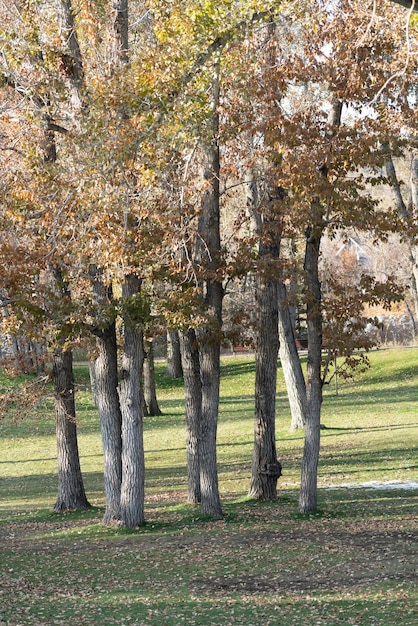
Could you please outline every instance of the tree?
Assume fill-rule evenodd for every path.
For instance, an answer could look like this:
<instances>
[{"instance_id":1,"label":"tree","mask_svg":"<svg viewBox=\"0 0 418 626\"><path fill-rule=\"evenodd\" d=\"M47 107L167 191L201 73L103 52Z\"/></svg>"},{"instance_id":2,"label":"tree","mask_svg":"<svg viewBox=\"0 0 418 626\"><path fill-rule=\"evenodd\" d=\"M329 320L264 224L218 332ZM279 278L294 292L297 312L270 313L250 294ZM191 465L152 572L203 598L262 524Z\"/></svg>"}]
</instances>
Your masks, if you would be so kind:
<instances>
[{"instance_id":1,"label":"tree","mask_svg":"<svg viewBox=\"0 0 418 626\"><path fill-rule=\"evenodd\" d=\"M169 329L167 331L167 374L170 378L175 379L179 378L183 375L182 368L181 360L180 345L179 334L177 330Z\"/></svg>"},{"instance_id":2,"label":"tree","mask_svg":"<svg viewBox=\"0 0 418 626\"><path fill-rule=\"evenodd\" d=\"M379 157L377 148L384 125L391 124L398 128L401 121L394 118L395 105L393 101L377 123L376 117L356 115L366 106L364 94L369 93L368 104L373 108L382 93L400 73L405 24L396 32L385 16L385 34L366 28L365 21L372 18L341 1L328 12L321 1L313 4L289 8L280 17L282 39L277 45L276 62L270 64L274 69L266 80L261 67L253 74L254 96L247 96L251 86L245 84L239 116L235 107L230 114L235 124L263 139L257 147L261 162L268 156L276 168L276 184L286 191L286 211L283 217L283 238L305 235L305 257L303 279L303 300L307 310L308 360L306 438L301 485L300 508L303 513L315 510L323 377L322 362L322 338L325 313L319 268L321 241L325 231L331 234L355 224L358 229L372 229L376 237L383 236L394 223L377 205L366 186L379 182ZM411 114L411 102L407 103L408 88L396 94L397 101ZM338 125L344 105L346 118L343 126ZM366 280L362 283L371 291L373 286ZM354 112L352 121L347 118L350 109ZM357 58L357 63L349 62L350 57ZM385 289L390 290L392 285L389 280ZM238 158L245 158L241 151ZM257 159L253 152L251 160Z\"/></svg>"}]
</instances>

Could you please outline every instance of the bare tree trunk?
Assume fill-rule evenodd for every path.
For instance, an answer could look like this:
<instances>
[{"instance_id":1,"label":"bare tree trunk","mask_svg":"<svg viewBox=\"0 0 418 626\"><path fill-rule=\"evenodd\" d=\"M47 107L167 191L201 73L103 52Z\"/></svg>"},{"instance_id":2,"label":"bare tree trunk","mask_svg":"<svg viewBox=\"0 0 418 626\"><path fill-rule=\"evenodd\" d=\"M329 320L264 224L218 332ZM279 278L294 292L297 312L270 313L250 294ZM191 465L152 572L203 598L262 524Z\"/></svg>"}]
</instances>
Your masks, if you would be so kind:
<instances>
[{"instance_id":1,"label":"bare tree trunk","mask_svg":"<svg viewBox=\"0 0 418 626\"><path fill-rule=\"evenodd\" d=\"M301 513L307 513L315 511L317 507L317 481L320 444L320 425L323 381L321 376L322 354L322 297L321 284L319 278L319 261L321 241L325 225L324 209L318 200L313 200L311 207L311 224L306 230L304 271L305 275L305 294L307 305L307 326L308 346L307 369L307 411L305 425L305 436L299 499L299 509ZM330 139L333 137L341 122L342 100L333 100L328 122ZM328 174L327 165L323 164L319 169L321 176L327 178Z\"/></svg>"},{"instance_id":2,"label":"bare tree trunk","mask_svg":"<svg viewBox=\"0 0 418 626\"><path fill-rule=\"evenodd\" d=\"M158 403L156 392L155 376L153 339L146 342L146 352L144 364L144 384L145 398L147 407L148 415L153 416L163 415Z\"/></svg>"},{"instance_id":3,"label":"bare tree trunk","mask_svg":"<svg viewBox=\"0 0 418 626\"><path fill-rule=\"evenodd\" d=\"M254 220L259 242L257 274L255 284L255 292L257 323L257 333L255 359L255 395L254 442L249 495L259 500L274 500L277 495L277 481L281 473L281 466L277 459L276 444L276 395L277 361L279 349L278 320L278 283L281 234L281 219L276 207L283 198L283 190L270 185L268 190L263 192L264 197L260 198L260 189L254 180L247 188L247 205Z\"/></svg>"},{"instance_id":4,"label":"bare tree trunk","mask_svg":"<svg viewBox=\"0 0 418 626\"><path fill-rule=\"evenodd\" d=\"M169 329L167 332L167 374L170 378L175 379L179 378L183 375L181 357L179 335L178 331Z\"/></svg>"},{"instance_id":5,"label":"bare tree trunk","mask_svg":"<svg viewBox=\"0 0 418 626\"><path fill-rule=\"evenodd\" d=\"M200 348L200 365L202 385L202 415L199 446L201 503L202 513L217 517L222 515L218 483L216 444L217 436L217 425L219 405L220 370L220 345L218 341L211 341L209 337L206 337Z\"/></svg>"},{"instance_id":6,"label":"bare tree trunk","mask_svg":"<svg viewBox=\"0 0 418 626\"><path fill-rule=\"evenodd\" d=\"M200 477L199 449L202 403L202 387L200 373L200 369L199 352L196 335L194 329L189 329L188 331L179 333L184 379L185 399L186 421L186 441L187 463L188 489L188 502L195 504L200 503L201 499Z\"/></svg>"},{"instance_id":7,"label":"bare tree trunk","mask_svg":"<svg viewBox=\"0 0 418 626\"><path fill-rule=\"evenodd\" d=\"M120 516L121 524L128 528L136 528L144 523L144 470L143 426L140 387L139 382L142 374L143 364L143 339L140 321L134 318L129 307L123 313L124 329L124 343L119 391L120 404L122 417L122 474L120 504ZM122 287L122 297L125 301L140 292L142 282L136 275L128 275Z\"/></svg>"},{"instance_id":8,"label":"bare tree trunk","mask_svg":"<svg viewBox=\"0 0 418 626\"><path fill-rule=\"evenodd\" d=\"M275 213L275 204L282 199L282 190L276 188L264 201L260 201L255 183L252 183L249 189L248 203L256 221L259 240L259 259L256 280L256 301L257 323L256 358L254 444L249 495L260 500L274 500L277 496L277 481L281 474L281 466L277 458L275 428L277 363L279 347L278 328L278 261L280 254L281 228L280 215Z\"/></svg>"},{"instance_id":9,"label":"bare tree trunk","mask_svg":"<svg viewBox=\"0 0 418 626\"><path fill-rule=\"evenodd\" d=\"M202 211L198 227L200 239L203 243L200 260L206 274L205 283L205 301L208 318L206 328L199 329L198 334L200 350L200 364L202 387L202 405L199 450L201 501L201 509L203 513L217 517L222 515L218 482L216 445L219 404L220 370L220 352L222 321L223 286L216 274L219 267L221 247L220 228L220 189L219 185L220 169L220 155L218 143L219 119L219 86L220 64L216 62L214 68L212 99L213 114L210 123L210 140L204 148L203 178L208 183L202 198Z\"/></svg>"},{"instance_id":10,"label":"bare tree trunk","mask_svg":"<svg viewBox=\"0 0 418 626\"><path fill-rule=\"evenodd\" d=\"M277 362L279 345L278 336L278 314L277 279L273 277L267 278L258 275L256 288L257 324L255 401L254 449L253 453L251 479L249 495L260 500L274 500L277 495L277 481L281 473L281 466L277 459L275 432L275 413Z\"/></svg>"},{"instance_id":11,"label":"bare tree trunk","mask_svg":"<svg viewBox=\"0 0 418 626\"><path fill-rule=\"evenodd\" d=\"M120 521L120 504L122 473L122 441L121 428L122 420L118 392L118 374L116 328L115 321L104 328L97 328L93 331L96 337L96 343L98 355L95 361L95 374L97 397L97 406L100 418L104 459L104 478L106 501L106 508L103 523L107 525L111 525ZM105 286L100 279L100 271L93 267L91 273L94 296L98 306L109 306L112 296L110 288Z\"/></svg>"},{"instance_id":12,"label":"bare tree trunk","mask_svg":"<svg viewBox=\"0 0 418 626\"><path fill-rule=\"evenodd\" d=\"M303 454L299 503L299 509L302 514L315 511L317 507L317 479L320 442L320 422L322 395L321 363L322 347L322 328L321 289L318 271L319 252L322 233L322 209L316 205L313 209L314 217L312 222L316 225L309 229L306 235L305 266L304 264L307 308L308 361L307 366L308 385L307 392L308 410L306 416L304 450Z\"/></svg>"},{"instance_id":13,"label":"bare tree trunk","mask_svg":"<svg viewBox=\"0 0 418 626\"><path fill-rule=\"evenodd\" d=\"M117 389L118 385L117 364L117 352L115 324L113 324L97 336L97 345L99 354L95 362L95 367L97 387L98 409L100 418L104 459L104 479L106 499L106 508L103 523L108 525L120 522L120 503L122 472L122 455L121 424L122 420Z\"/></svg>"},{"instance_id":14,"label":"bare tree trunk","mask_svg":"<svg viewBox=\"0 0 418 626\"><path fill-rule=\"evenodd\" d=\"M129 59L129 5L128 0L114 0L113 4L114 14L113 35L114 33L114 50L113 55L115 66L119 63L128 63Z\"/></svg>"},{"instance_id":15,"label":"bare tree trunk","mask_svg":"<svg viewBox=\"0 0 418 626\"><path fill-rule=\"evenodd\" d=\"M291 413L291 431L304 427L307 409L306 385L296 345L293 324L287 300L286 286L280 279L278 284L279 302L279 355L284 375Z\"/></svg>"},{"instance_id":16,"label":"bare tree trunk","mask_svg":"<svg viewBox=\"0 0 418 626\"><path fill-rule=\"evenodd\" d=\"M412 150L411 159L410 192L410 206L407 206L403 197L400 183L398 178L389 143L382 144L382 149L387 159L385 165L386 175L390 182L395 203L398 213L402 221L406 224L409 222L411 216L418 216L418 154L416 150ZM418 247L415 241L415 232L411 236L406 233L404 233L409 248L408 252L411 269L410 288L413 301L415 314L414 328L418 322Z\"/></svg>"},{"instance_id":17,"label":"bare tree trunk","mask_svg":"<svg viewBox=\"0 0 418 626\"><path fill-rule=\"evenodd\" d=\"M91 392L94 405L97 409L98 404L97 391L97 387L95 367L95 361L90 359L89 358L88 365L89 369L90 385Z\"/></svg>"},{"instance_id":18,"label":"bare tree trunk","mask_svg":"<svg viewBox=\"0 0 418 626\"><path fill-rule=\"evenodd\" d=\"M82 60L82 56L75 27L74 13L71 0L59 0L59 16L62 35L62 40L65 46L64 52L61 57L61 65L71 85L72 93L72 103L75 108L80 108L82 105L82 89L84 81L84 72Z\"/></svg>"},{"instance_id":19,"label":"bare tree trunk","mask_svg":"<svg viewBox=\"0 0 418 626\"><path fill-rule=\"evenodd\" d=\"M55 400L56 426L58 465L58 495L54 508L56 512L71 510L84 510L90 507L86 496L81 472L78 447L74 390L74 381L72 363L72 352L55 349L53 356L54 360L52 374L54 386Z\"/></svg>"},{"instance_id":20,"label":"bare tree trunk","mask_svg":"<svg viewBox=\"0 0 418 626\"><path fill-rule=\"evenodd\" d=\"M416 149L412 152L411 166L410 187L411 197L410 201L411 205L410 212L416 219L418 216L418 150ZM412 264L412 270L411 291L414 297L415 311L415 320L418 325L418 247L415 243L411 245L410 256Z\"/></svg>"}]
</instances>

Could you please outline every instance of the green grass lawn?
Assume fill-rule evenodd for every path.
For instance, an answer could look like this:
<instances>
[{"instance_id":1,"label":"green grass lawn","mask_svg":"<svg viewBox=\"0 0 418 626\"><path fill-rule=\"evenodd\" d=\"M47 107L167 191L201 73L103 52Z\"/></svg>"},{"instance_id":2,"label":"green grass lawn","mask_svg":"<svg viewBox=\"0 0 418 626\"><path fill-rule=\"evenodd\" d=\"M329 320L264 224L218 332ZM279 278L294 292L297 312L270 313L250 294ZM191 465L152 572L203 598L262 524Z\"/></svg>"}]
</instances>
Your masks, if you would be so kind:
<instances>
[{"instance_id":1,"label":"green grass lawn","mask_svg":"<svg viewBox=\"0 0 418 626\"><path fill-rule=\"evenodd\" d=\"M101 526L104 504L101 447L97 416L88 391L88 372L85 366L76 366L80 456L86 487L93 509L85 513L55 514L51 512L56 496L56 461L52 399L46 399L37 411L24 420L4 419L0 425L0 624L131 624L156 626L197 625L305 625L414 626L418 625L416 579L417 489L371 489L360 485L373 481L417 481L418 403L418 349L382 350L371 354L372 369L354 382L340 382L338 397L331 386L325 389L321 456L319 472L319 514L300 517L297 509L298 485L304 433L289 433L290 415L280 369L277 399L277 447L283 470L277 502L261 504L247 500L252 452L254 367L252 358L233 357L223 360L218 445L219 475L225 518L214 522L201 516L198 508L185 503L186 483L184 417L182 381L171 381L164 376L164 363L157 363L157 391L164 416L145 418L146 492L146 525L135 533ZM0 387L10 383L2 377Z\"/></svg>"}]
</instances>

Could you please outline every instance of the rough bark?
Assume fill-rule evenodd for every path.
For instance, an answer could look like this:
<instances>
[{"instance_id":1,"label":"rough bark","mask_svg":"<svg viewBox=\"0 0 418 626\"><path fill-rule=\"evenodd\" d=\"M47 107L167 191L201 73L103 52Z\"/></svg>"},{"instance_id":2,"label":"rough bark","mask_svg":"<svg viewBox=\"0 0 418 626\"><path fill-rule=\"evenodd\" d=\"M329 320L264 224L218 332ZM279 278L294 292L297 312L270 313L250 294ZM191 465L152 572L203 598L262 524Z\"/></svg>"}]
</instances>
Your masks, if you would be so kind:
<instances>
[{"instance_id":1,"label":"rough bark","mask_svg":"<svg viewBox=\"0 0 418 626\"><path fill-rule=\"evenodd\" d=\"M301 513L307 513L315 511L317 507L317 480L320 446L320 425L323 381L321 376L322 356L322 299L321 284L319 278L319 261L321 240L325 226L325 215L324 208L318 200L314 199L311 204L310 224L305 233L305 249L304 272L305 294L307 306L307 330L308 346L307 369L307 411L305 425L305 436L299 499L299 509ZM341 124L342 101L335 99L332 104L328 122L330 140ZM320 175L325 179L328 175L326 164L322 164L319 168Z\"/></svg>"},{"instance_id":2,"label":"rough bark","mask_svg":"<svg viewBox=\"0 0 418 626\"><path fill-rule=\"evenodd\" d=\"M115 65L119 63L128 63L129 59L129 5L128 0L114 0L113 6L114 14L114 22L113 26L114 40L114 61Z\"/></svg>"},{"instance_id":3,"label":"rough bark","mask_svg":"<svg viewBox=\"0 0 418 626\"><path fill-rule=\"evenodd\" d=\"M220 229L220 190L219 186L220 166L220 153L217 139L219 127L218 105L219 101L219 63L215 63L214 71L212 99L213 113L210 124L211 141L204 146L203 178L208 184L203 194L198 228L200 239L204 244L200 253L200 260L205 273L205 302L208 319L206 328L200 328L198 334L200 349L200 363L202 387L202 407L199 449L200 471L201 509L203 513L217 517L222 515L218 484L216 444L219 403L220 369L220 352L222 317L223 285L217 275L219 267L221 246Z\"/></svg>"},{"instance_id":4,"label":"rough bark","mask_svg":"<svg viewBox=\"0 0 418 626\"><path fill-rule=\"evenodd\" d=\"M182 366L180 346L179 335L178 331L169 329L167 332L167 374L170 378L175 379L179 378L183 375Z\"/></svg>"},{"instance_id":5,"label":"rough bark","mask_svg":"<svg viewBox=\"0 0 418 626\"><path fill-rule=\"evenodd\" d=\"M98 404L97 391L97 386L95 368L95 361L91 359L89 359L88 366L89 368L90 386L92 396L92 400L94 404L94 405L97 409Z\"/></svg>"},{"instance_id":6,"label":"rough bark","mask_svg":"<svg viewBox=\"0 0 418 626\"><path fill-rule=\"evenodd\" d=\"M104 460L104 479L106 502L106 508L103 523L109 526L120 521L120 504L122 473L122 441L121 428L122 418L120 408L118 392L118 375L116 329L116 325L114 321L103 328L94 329L98 356L95 361L95 373L97 397L97 407L99 412L101 429ZM107 306L111 299L111 291L100 281L100 272L93 267L91 272L92 278L93 292L98 306Z\"/></svg>"},{"instance_id":7,"label":"rough bark","mask_svg":"<svg viewBox=\"0 0 418 626\"><path fill-rule=\"evenodd\" d=\"M394 202L401 220L407 225L411 217L418 215L418 155L416 150L412 151L411 160L410 191L410 205L407 206L402 194L401 186L398 177L391 152L390 146L387 142L382 145L382 149L386 157L385 168L386 175L391 185ZM404 237L408 244L408 254L411 271L410 286L411 295L414 305L414 330L418 322L418 247L415 242L415 233L412 233L412 237L408 235L408 228L404 233Z\"/></svg>"},{"instance_id":8,"label":"rough bark","mask_svg":"<svg viewBox=\"0 0 418 626\"><path fill-rule=\"evenodd\" d=\"M255 407L254 442L251 478L249 495L260 500L274 500L277 495L277 481L281 473L281 466L277 459L275 432L275 413L277 362L279 345L278 336L278 307L277 278L258 277L256 289L257 325L256 356Z\"/></svg>"},{"instance_id":9,"label":"rough bark","mask_svg":"<svg viewBox=\"0 0 418 626\"><path fill-rule=\"evenodd\" d=\"M152 339L146 342L146 352L144 364L144 389L148 415L153 416L163 415L159 406L157 398L156 389L155 377L154 354L153 340Z\"/></svg>"},{"instance_id":10,"label":"rough bark","mask_svg":"<svg viewBox=\"0 0 418 626\"><path fill-rule=\"evenodd\" d=\"M416 219L418 216L418 151L414 150L412 155L411 166L410 186L411 198L411 213ZM411 291L413 295L415 307L415 323L418 324L418 245L413 244L410 248L410 259L412 264L412 268Z\"/></svg>"},{"instance_id":11,"label":"rough bark","mask_svg":"<svg viewBox=\"0 0 418 626\"><path fill-rule=\"evenodd\" d=\"M130 306L123 312L124 330L124 342L121 369L121 378L119 388L119 394L122 419L122 474L120 504L120 523L127 528L136 528L144 523L144 470L143 426L140 387L139 382L142 374L143 364L143 339L140 320L135 317ZM122 299L125 301L140 292L141 284L140 279L134 275L128 275L122 287Z\"/></svg>"},{"instance_id":12,"label":"rough bark","mask_svg":"<svg viewBox=\"0 0 418 626\"><path fill-rule=\"evenodd\" d=\"M277 495L277 481L281 474L281 466L277 458L275 431L277 363L279 347L278 328L278 281L281 232L280 223L280 214L275 212L276 204L281 198L281 190L275 189L273 193L269 193L264 201L260 201L255 183L249 186L248 204L257 223L257 232L260 239L258 272L256 278L256 304L257 326L256 352L254 442L250 488L249 495L260 500L274 500Z\"/></svg>"},{"instance_id":13,"label":"rough bark","mask_svg":"<svg viewBox=\"0 0 418 626\"><path fill-rule=\"evenodd\" d=\"M106 508L103 523L109 526L120 521L120 502L122 471L122 464L121 455L122 451L121 428L122 420L117 389L118 385L116 331L114 323L99 334L96 341L98 353L95 363L97 390L98 408L100 419L104 460L104 480L106 500Z\"/></svg>"},{"instance_id":14,"label":"rough bark","mask_svg":"<svg viewBox=\"0 0 418 626\"><path fill-rule=\"evenodd\" d=\"M71 0L59 0L59 14L62 37L65 47L63 54L61 56L61 67L70 82L72 90L72 103L77 109L82 105L82 95L81 93L84 80L84 72L82 60L82 56L75 26L74 12L72 6Z\"/></svg>"},{"instance_id":15,"label":"rough bark","mask_svg":"<svg viewBox=\"0 0 418 626\"><path fill-rule=\"evenodd\" d=\"M200 349L200 365L202 385L202 413L199 446L201 504L202 513L217 517L222 515L218 483L217 458L216 444L217 436L217 426L219 403L220 371L220 343L216 340L211 341L210 337L205 336Z\"/></svg>"},{"instance_id":16,"label":"rough bark","mask_svg":"<svg viewBox=\"0 0 418 626\"><path fill-rule=\"evenodd\" d=\"M286 287L280 279L278 284L279 306L279 354L285 380L291 413L291 431L304 427L307 409L306 385L295 340L294 329L293 323L287 300L287 296Z\"/></svg>"},{"instance_id":17,"label":"rough bark","mask_svg":"<svg viewBox=\"0 0 418 626\"><path fill-rule=\"evenodd\" d=\"M303 454L299 503L299 509L301 513L307 513L315 511L317 507L317 476L320 446L320 422L322 395L321 363L322 347L322 329L321 288L318 270L319 253L322 234L322 209L316 205L313 209L314 216L313 220L314 226L308 229L306 236L305 261L304 266L307 303L307 330L308 342L307 375L308 379L307 392L308 409L306 414L304 450Z\"/></svg>"},{"instance_id":18,"label":"rough bark","mask_svg":"<svg viewBox=\"0 0 418 626\"><path fill-rule=\"evenodd\" d=\"M85 491L81 472L77 439L77 434L72 352L68 350L55 349L53 356L53 366L52 375L54 387L55 403L57 447L58 471L58 494L54 509L58 512L72 510L84 510L90 507Z\"/></svg>"},{"instance_id":19,"label":"rough bark","mask_svg":"<svg viewBox=\"0 0 418 626\"><path fill-rule=\"evenodd\" d=\"M188 502L195 504L200 503L201 499L200 478L199 447L201 421L202 401L202 389L200 371L199 351L195 332L192 328L187 331L179 333L184 380L185 398L186 422L186 441L187 463L188 491Z\"/></svg>"}]
</instances>

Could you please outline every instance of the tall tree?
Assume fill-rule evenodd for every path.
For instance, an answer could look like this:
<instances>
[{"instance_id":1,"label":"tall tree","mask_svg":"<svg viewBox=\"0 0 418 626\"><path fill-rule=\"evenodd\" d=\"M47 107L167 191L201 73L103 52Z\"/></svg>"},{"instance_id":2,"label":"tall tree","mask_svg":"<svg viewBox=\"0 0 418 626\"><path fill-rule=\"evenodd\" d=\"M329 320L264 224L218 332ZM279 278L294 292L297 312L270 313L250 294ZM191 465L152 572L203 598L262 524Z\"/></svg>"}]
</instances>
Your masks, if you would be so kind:
<instances>
[{"instance_id":1,"label":"tall tree","mask_svg":"<svg viewBox=\"0 0 418 626\"><path fill-rule=\"evenodd\" d=\"M214 62L213 70L211 102L212 114L209 120L209 126L203 149L203 178L208 186L203 193L198 233L204 245L201 260L204 264L206 275L204 289L204 296L208 317L208 326L198 329L198 334L200 349L200 360L202 405L199 450L201 500L202 512L214 516L222 515L218 484L216 444L219 403L221 331L222 325L222 304L224 292L221 278L218 276L221 250L220 215L220 152L218 140L219 122L220 71L220 59Z\"/></svg>"}]
</instances>

